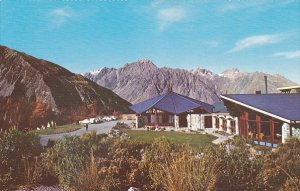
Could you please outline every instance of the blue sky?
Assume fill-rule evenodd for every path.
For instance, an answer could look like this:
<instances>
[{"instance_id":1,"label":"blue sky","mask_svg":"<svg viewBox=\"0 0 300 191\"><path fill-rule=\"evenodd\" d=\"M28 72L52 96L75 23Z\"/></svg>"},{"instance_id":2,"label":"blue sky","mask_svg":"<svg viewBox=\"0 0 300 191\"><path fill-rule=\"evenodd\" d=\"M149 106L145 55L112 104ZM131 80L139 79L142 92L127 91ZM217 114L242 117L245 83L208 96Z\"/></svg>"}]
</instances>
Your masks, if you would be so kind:
<instances>
[{"instance_id":1,"label":"blue sky","mask_svg":"<svg viewBox=\"0 0 300 191\"><path fill-rule=\"evenodd\" d=\"M258 1L248 0L226 0L222 1L204 0L169 1L163 0L150 1L132 0L63 0L0 0L0 43L11 48L25 52L36 57L45 59L61 65L74 72L80 73L103 67L121 67L126 63L135 61L141 58L147 58L153 61L159 67L165 66L169 67L190 69L199 67L209 69L217 73L229 68L238 68L243 71L263 71L269 73L278 73L300 84L300 0L262 0Z\"/></svg>"}]
</instances>

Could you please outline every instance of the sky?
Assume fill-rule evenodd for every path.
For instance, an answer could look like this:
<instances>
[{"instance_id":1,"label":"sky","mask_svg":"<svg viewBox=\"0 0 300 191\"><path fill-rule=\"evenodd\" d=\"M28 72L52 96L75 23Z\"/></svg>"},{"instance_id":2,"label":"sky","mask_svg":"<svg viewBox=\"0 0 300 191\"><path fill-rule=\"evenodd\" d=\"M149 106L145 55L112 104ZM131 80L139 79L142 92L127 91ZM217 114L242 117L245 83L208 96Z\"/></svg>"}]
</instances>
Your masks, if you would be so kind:
<instances>
[{"instance_id":1,"label":"sky","mask_svg":"<svg viewBox=\"0 0 300 191\"><path fill-rule=\"evenodd\" d=\"M165 66L175 68L191 69L196 68L205 68L219 74L226 69L237 68L246 72L262 71L267 73L280 74L300 84L300 0L225 0L221 1L215 0L151 0L37 0L0 0L0 44L58 64L76 73L82 73L102 67L121 67L125 64L144 58L150 59L159 67Z\"/></svg>"}]
</instances>

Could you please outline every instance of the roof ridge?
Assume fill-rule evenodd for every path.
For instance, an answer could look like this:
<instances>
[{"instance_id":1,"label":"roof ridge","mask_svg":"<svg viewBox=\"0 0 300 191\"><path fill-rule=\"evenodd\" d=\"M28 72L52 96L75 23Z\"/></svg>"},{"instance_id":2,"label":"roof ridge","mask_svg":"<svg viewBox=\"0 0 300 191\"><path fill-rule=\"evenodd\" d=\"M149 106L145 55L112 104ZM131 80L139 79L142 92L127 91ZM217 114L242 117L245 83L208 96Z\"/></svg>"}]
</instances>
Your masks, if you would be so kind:
<instances>
[{"instance_id":1,"label":"roof ridge","mask_svg":"<svg viewBox=\"0 0 300 191\"><path fill-rule=\"evenodd\" d=\"M177 111L175 106L175 102L174 102L173 94L171 95L171 99L173 103L174 109L176 115L177 114ZM173 92L172 92L173 93Z\"/></svg>"},{"instance_id":2,"label":"roof ridge","mask_svg":"<svg viewBox=\"0 0 300 191\"><path fill-rule=\"evenodd\" d=\"M168 93L164 93L164 94L158 96L163 96L161 98L148 107L147 110L151 108L163 99L167 94Z\"/></svg>"},{"instance_id":3,"label":"roof ridge","mask_svg":"<svg viewBox=\"0 0 300 191\"><path fill-rule=\"evenodd\" d=\"M198 103L193 100L189 99L183 95L173 92L176 94L189 101L198 105L200 104Z\"/></svg>"},{"instance_id":4,"label":"roof ridge","mask_svg":"<svg viewBox=\"0 0 300 191\"><path fill-rule=\"evenodd\" d=\"M198 105L200 107L205 110L209 109L205 107L212 107L213 110L213 105L207 103L202 101L191 98L187 96L176 93L176 94L185 99L188 100L188 101Z\"/></svg>"}]
</instances>

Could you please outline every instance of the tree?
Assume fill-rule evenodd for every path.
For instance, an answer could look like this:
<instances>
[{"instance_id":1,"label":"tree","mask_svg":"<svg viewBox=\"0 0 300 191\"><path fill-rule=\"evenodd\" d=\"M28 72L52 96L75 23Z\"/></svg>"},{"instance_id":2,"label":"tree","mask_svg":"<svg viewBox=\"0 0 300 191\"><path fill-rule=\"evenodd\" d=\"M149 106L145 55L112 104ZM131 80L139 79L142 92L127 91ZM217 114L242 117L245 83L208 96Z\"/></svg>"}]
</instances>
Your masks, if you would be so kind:
<instances>
[{"instance_id":1,"label":"tree","mask_svg":"<svg viewBox=\"0 0 300 191\"><path fill-rule=\"evenodd\" d=\"M35 128L43 125L46 126L49 122L55 118L55 115L51 108L50 104L43 103L43 101L39 100L38 99L35 103L32 113L32 114L30 117L30 126L31 128Z\"/></svg>"}]
</instances>

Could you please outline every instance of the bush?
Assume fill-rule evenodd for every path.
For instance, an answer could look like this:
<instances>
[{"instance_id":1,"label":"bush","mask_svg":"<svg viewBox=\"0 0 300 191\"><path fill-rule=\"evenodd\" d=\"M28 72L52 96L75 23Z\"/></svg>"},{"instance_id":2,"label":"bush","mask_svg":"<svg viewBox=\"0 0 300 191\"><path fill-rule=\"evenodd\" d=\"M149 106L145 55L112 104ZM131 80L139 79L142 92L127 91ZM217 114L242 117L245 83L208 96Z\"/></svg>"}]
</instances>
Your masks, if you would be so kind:
<instances>
[{"instance_id":1,"label":"bush","mask_svg":"<svg viewBox=\"0 0 300 191\"><path fill-rule=\"evenodd\" d=\"M124 140L112 139L105 139L97 143L97 147L93 147L93 153L89 161L82 170L78 171L76 175L74 188L77 190L110 190L114 191L119 190L127 190L131 186L140 187L141 185L148 184L148 182L142 182L143 178L139 168L139 164L141 163L143 151L147 144Z\"/></svg>"},{"instance_id":2,"label":"bush","mask_svg":"<svg viewBox=\"0 0 300 191\"><path fill-rule=\"evenodd\" d=\"M39 137L35 135L27 133L22 132L15 129L10 129L6 131L0 131L0 167L1 171L0 176L0 190L5 189L11 189L20 184L35 184L38 180L40 176L40 173L38 157L42 151L42 148L39 142Z\"/></svg>"},{"instance_id":3,"label":"bush","mask_svg":"<svg viewBox=\"0 0 300 191\"><path fill-rule=\"evenodd\" d=\"M299 191L300 189L300 178L298 177L291 177L289 178L288 178L284 184L280 189L279 191Z\"/></svg>"},{"instance_id":4,"label":"bush","mask_svg":"<svg viewBox=\"0 0 300 191\"><path fill-rule=\"evenodd\" d=\"M82 177L86 175L86 178L93 176L95 168L89 168L94 165L90 163L90 153L92 150L96 157L108 157L108 149L110 142L106 140L107 135L105 134L96 135L95 131L90 133L86 133L79 137L77 136L67 136L62 139L55 141L53 146L48 148L46 152L42 154L42 159L44 168L48 171L48 176L53 177L58 179L58 183L65 188L68 189L78 186L82 187L84 182L78 182L78 177ZM91 184L87 180L87 185Z\"/></svg>"},{"instance_id":5,"label":"bush","mask_svg":"<svg viewBox=\"0 0 300 191\"><path fill-rule=\"evenodd\" d=\"M115 140L111 142L108 148L108 154L106 158L99 158L99 164L101 168L101 173L104 175L108 174L112 177L114 181L114 186L113 184L112 190L127 190L130 186L139 187L144 184L148 184L148 182L144 182L139 168L139 164L141 163L143 152L145 148L148 144L140 142L136 142L127 140Z\"/></svg>"},{"instance_id":6,"label":"bush","mask_svg":"<svg viewBox=\"0 0 300 191\"><path fill-rule=\"evenodd\" d=\"M50 148L44 153L42 155L43 164L45 168L58 178L60 185L68 189L74 182L74 178L76 171L81 170L84 166L85 161L88 157L89 149L79 137L75 136L67 136L62 139L57 140L54 145L54 146Z\"/></svg>"},{"instance_id":7,"label":"bush","mask_svg":"<svg viewBox=\"0 0 300 191\"><path fill-rule=\"evenodd\" d=\"M91 155L91 159L90 162L86 164L86 167L79 171L76 175L74 186L75 190L82 191L88 190L89 191L106 191L111 190L111 187L114 187L114 183L113 178L109 175L111 174L106 174L106 175L99 173L100 169L97 163L96 162L92 151Z\"/></svg>"},{"instance_id":8,"label":"bush","mask_svg":"<svg viewBox=\"0 0 300 191\"><path fill-rule=\"evenodd\" d=\"M262 184L261 179L259 175L262 167L262 162L259 157L252 157L250 151L250 147L245 139L241 137L235 137L234 139L230 140L219 146L218 151L216 154L218 159L219 167L222 169L218 175L216 185L216 190L259 190Z\"/></svg>"},{"instance_id":9,"label":"bush","mask_svg":"<svg viewBox=\"0 0 300 191\"><path fill-rule=\"evenodd\" d=\"M46 152L42 153L42 149L39 143L39 137L12 129L8 131L0 131L0 190L14 190L18 184L26 185L58 183L66 189L77 190L109 190L113 191L126 190L130 187L136 187L142 190L155 190L178 191L189 190L193 191L210 190L292 190L299 190L300 164L300 139L292 139L285 144L280 145L275 151L256 156L252 155L249 145L245 139L238 137L216 146L208 146L197 150L185 145L173 145L164 137L154 140L153 144L128 140L110 139L104 134L98 135L94 132L87 133L79 137L75 136L68 136L54 142L46 148Z\"/></svg>"},{"instance_id":10,"label":"bush","mask_svg":"<svg viewBox=\"0 0 300 191\"><path fill-rule=\"evenodd\" d=\"M299 181L300 173L300 139L295 138L291 139L284 144L279 145L277 149L273 152L271 152L265 155L264 156L262 175L264 179L264 183L267 187L267 188L271 190L275 190L279 188L283 185L288 183L286 182L288 178L297 178Z\"/></svg>"},{"instance_id":11,"label":"bush","mask_svg":"<svg viewBox=\"0 0 300 191\"><path fill-rule=\"evenodd\" d=\"M114 125L113 129L130 129L130 126L127 124L119 122L117 122L115 126Z\"/></svg>"},{"instance_id":12,"label":"bush","mask_svg":"<svg viewBox=\"0 0 300 191\"><path fill-rule=\"evenodd\" d=\"M255 145L253 148L257 151L263 153L267 153L273 150L272 149L271 147L270 147L258 145Z\"/></svg>"},{"instance_id":13,"label":"bush","mask_svg":"<svg viewBox=\"0 0 300 191\"><path fill-rule=\"evenodd\" d=\"M149 171L149 175L150 180L148 184L151 184L150 188L142 188L145 189L152 190L183 191L189 190L190 191L213 190L215 185L216 177L218 171L217 166L215 155L211 146L201 151L201 154L198 154L192 151L191 147L187 146L177 146L171 145L169 141L165 138L161 138L151 145L146 151L144 155L143 166L144 164L145 169Z\"/></svg>"}]
</instances>

